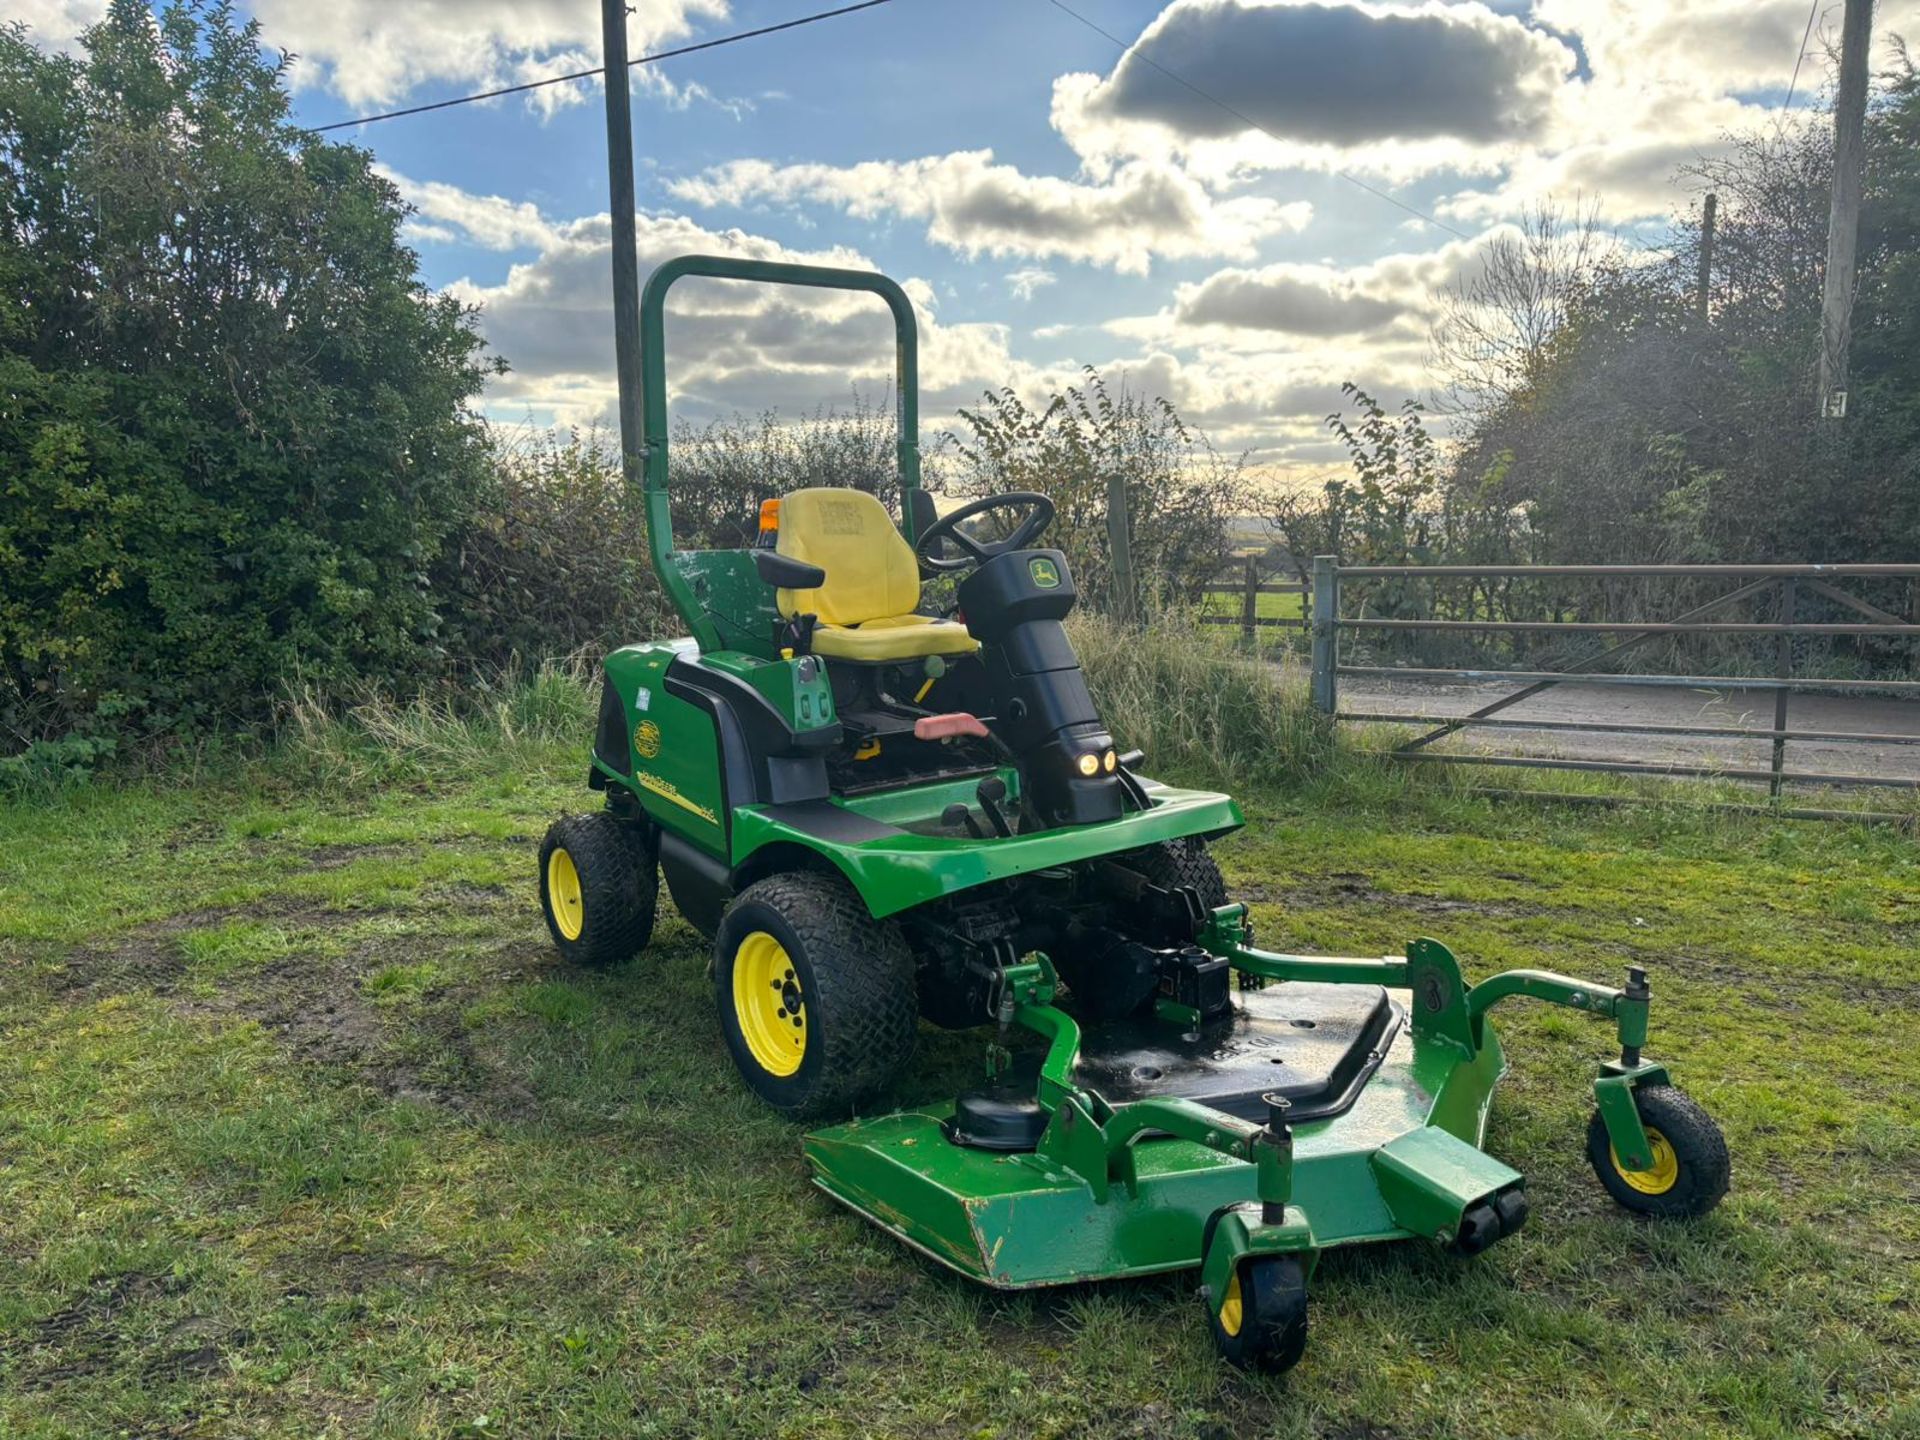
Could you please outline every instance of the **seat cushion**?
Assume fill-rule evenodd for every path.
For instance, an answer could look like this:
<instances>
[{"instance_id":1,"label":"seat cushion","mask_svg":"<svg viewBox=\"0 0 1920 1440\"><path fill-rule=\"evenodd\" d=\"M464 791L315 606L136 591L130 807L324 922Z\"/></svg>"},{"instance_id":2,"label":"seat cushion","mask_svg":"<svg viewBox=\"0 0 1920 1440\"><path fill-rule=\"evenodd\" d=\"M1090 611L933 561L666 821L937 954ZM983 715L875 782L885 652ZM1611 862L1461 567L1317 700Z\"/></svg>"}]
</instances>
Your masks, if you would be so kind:
<instances>
[{"instance_id":1,"label":"seat cushion","mask_svg":"<svg viewBox=\"0 0 1920 1440\"><path fill-rule=\"evenodd\" d=\"M779 589L775 600L783 616L812 613L824 624L853 625L912 612L920 602L920 575L912 549L895 527L886 507L871 493L841 488L818 487L794 491L782 498L776 552L822 568L827 574L823 585L809 590Z\"/></svg>"},{"instance_id":2,"label":"seat cushion","mask_svg":"<svg viewBox=\"0 0 1920 1440\"><path fill-rule=\"evenodd\" d=\"M857 628L820 623L813 633L813 652L826 657L871 662L891 662L937 655L968 654L978 649L978 643L961 623L916 614L906 614L869 620Z\"/></svg>"}]
</instances>

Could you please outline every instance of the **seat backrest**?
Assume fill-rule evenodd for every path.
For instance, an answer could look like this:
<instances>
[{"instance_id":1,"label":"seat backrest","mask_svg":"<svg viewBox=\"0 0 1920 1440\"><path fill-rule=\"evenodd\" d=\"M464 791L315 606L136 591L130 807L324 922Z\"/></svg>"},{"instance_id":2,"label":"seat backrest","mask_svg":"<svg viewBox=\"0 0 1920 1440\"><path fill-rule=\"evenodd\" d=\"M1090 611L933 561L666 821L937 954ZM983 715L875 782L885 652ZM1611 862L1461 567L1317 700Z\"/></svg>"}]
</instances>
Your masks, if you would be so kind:
<instances>
[{"instance_id":1,"label":"seat backrest","mask_svg":"<svg viewBox=\"0 0 1920 1440\"><path fill-rule=\"evenodd\" d=\"M779 589L775 600L783 616L811 613L827 624L850 625L913 612L920 601L920 576L912 548L900 534L882 502L865 491L822 487L794 491L781 499L776 552L822 568L827 574L823 586L807 590Z\"/></svg>"}]
</instances>

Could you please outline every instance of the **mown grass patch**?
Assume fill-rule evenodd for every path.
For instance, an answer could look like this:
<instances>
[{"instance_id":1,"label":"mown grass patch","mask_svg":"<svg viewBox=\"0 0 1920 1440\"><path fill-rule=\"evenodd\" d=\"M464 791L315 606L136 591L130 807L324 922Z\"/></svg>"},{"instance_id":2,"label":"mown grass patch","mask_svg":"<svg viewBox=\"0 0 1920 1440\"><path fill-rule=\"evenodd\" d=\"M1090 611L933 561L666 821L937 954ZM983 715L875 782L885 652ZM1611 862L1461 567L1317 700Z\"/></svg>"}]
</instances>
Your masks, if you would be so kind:
<instances>
[{"instance_id":1,"label":"mown grass patch","mask_svg":"<svg viewBox=\"0 0 1920 1440\"><path fill-rule=\"evenodd\" d=\"M533 847L551 814L592 803L578 783L583 742L501 725L471 743L381 761L376 728L330 739L324 786L309 754L190 785L102 786L0 814L0 1434L10 1436L1230 1436L1920 1436L1920 1090L1919 857L1894 830L1767 822L1661 807L1615 812L1495 804L1360 763L1243 797L1254 822L1218 853L1271 946L1381 954L1425 933L1450 942L1473 973L1537 963L1609 980L1643 962L1655 983L1654 1049L1726 1125L1736 1185L1724 1209L1693 1227L1644 1225L1613 1209L1584 1166L1586 1084L1609 1036L1569 1013L1512 1006L1500 1022L1514 1069L1497 1102L1490 1148L1528 1174L1536 1210L1524 1234L1466 1265L1417 1245L1335 1253L1320 1268L1308 1360L1284 1381L1245 1379L1214 1361L1188 1276L1020 1296L989 1295L941 1272L811 1191L793 1128L751 1102L732 1074L714 1022L704 943L669 912L649 953L608 973L568 970L552 954L533 901ZM977 1062L978 1037L932 1036L901 1098L941 1094Z\"/></svg>"}]
</instances>

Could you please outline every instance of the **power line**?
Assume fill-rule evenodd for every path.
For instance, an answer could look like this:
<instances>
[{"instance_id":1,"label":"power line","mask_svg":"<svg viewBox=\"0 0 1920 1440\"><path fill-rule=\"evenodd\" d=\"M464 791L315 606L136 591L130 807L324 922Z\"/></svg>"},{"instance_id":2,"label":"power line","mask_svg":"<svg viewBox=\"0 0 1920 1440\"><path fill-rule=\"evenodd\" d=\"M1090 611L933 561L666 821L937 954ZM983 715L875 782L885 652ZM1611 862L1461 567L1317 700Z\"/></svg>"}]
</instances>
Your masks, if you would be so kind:
<instances>
[{"instance_id":1,"label":"power line","mask_svg":"<svg viewBox=\"0 0 1920 1440\"><path fill-rule=\"evenodd\" d=\"M1813 0L1809 11L1801 45L1795 61L1789 85L1779 110L1780 116L1784 119L1785 112L1790 108L1797 84L1797 78L1803 63L1811 33L1820 5L1820 0Z\"/></svg>"},{"instance_id":2,"label":"power line","mask_svg":"<svg viewBox=\"0 0 1920 1440\"><path fill-rule=\"evenodd\" d=\"M1236 108L1158 62L1141 50L1131 50L1136 58L1252 129L1256 130L1279 143L1285 143L1279 136ZM1472 236L1365 182L1343 170L1333 170L1336 176L1426 223L1464 240L1472 240ZM1048 0L1053 6L1104 38L1125 53L1132 48L1129 44L1059 0Z\"/></svg>"},{"instance_id":3,"label":"power line","mask_svg":"<svg viewBox=\"0 0 1920 1440\"><path fill-rule=\"evenodd\" d=\"M585 70L408 108L310 128L317 134L474 103L603 75L605 66ZM793 29L886 4L892 0L860 0L860 2L782 22L634 58L627 62L629 68L651 64Z\"/></svg>"}]
</instances>

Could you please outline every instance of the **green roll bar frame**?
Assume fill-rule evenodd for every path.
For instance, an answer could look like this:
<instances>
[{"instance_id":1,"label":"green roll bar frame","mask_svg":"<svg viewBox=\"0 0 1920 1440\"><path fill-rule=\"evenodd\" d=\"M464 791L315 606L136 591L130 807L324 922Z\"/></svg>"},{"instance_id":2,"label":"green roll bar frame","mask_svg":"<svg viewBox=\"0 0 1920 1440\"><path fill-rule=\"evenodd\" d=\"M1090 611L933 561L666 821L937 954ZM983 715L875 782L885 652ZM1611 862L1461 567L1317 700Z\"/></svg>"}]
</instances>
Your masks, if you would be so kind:
<instances>
[{"instance_id":1,"label":"green roll bar frame","mask_svg":"<svg viewBox=\"0 0 1920 1440\"><path fill-rule=\"evenodd\" d=\"M905 491L919 488L917 323L910 299L896 282L878 272L707 255L687 255L665 262L652 272L642 294L639 317L644 456L642 478L651 562L665 593L688 622L703 651L722 648L722 637L681 567L676 564L670 498L664 308L669 289L680 279L691 276L871 293L880 297L891 310L896 335L895 396L897 466L903 494L902 521L909 541L917 539L912 506L904 502Z\"/></svg>"}]
</instances>

